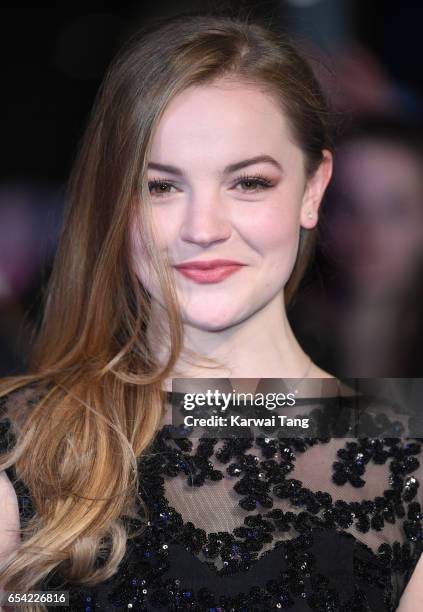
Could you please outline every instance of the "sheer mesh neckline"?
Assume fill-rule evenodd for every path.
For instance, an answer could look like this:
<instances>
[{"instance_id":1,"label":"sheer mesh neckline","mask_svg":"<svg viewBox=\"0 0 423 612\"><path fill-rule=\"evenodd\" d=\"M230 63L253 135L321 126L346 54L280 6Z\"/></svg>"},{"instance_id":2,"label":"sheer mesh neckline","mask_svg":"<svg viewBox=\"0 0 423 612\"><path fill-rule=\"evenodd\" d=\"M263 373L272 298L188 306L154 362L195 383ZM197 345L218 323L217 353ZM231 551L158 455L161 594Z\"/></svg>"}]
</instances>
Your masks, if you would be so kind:
<instances>
[{"instance_id":1,"label":"sheer mesh neckline","mask_svg":"<svg viewBox=\"0 0 423 612\"><path fill-rule=\"evenodd\" d=\"M330 528L340 533L348 534L376 556L395 544L418 538L420 492L419 485L420 465L416 457L420 452L420 445L416 442L397 439L279 439L275 437L254 437L250 441L206 438L194 441L188 438L176 440L169 436L169 411L157 437L150 457L145 457L147 471L141 473L141 483L152 466L159 479L154 479L154 490L146 490L145 501L152 497L165 518L178 517L179 524L189 528L201 544L196 551L197 557L222 575L241 567L246 553L250 564L284 542L292 541L311 528ZM304 404L319 402L322 398L305 398Z\"/></svg>"}]
</instances>

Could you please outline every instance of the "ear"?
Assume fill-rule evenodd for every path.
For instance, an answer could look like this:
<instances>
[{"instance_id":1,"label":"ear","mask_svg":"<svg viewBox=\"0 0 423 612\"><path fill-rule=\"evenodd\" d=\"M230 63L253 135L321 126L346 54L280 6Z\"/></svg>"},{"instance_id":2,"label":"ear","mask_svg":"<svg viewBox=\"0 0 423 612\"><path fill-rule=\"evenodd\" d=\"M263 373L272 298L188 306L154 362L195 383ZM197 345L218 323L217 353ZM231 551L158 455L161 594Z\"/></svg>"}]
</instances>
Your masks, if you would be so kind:
<instances>
[{"instance_id":1,"label":"ear","mask_svg":"<svg viewBox=\"0 0 423 612\"><path fill-rule=\"evenodd\" d=\"M332 175L333 159L331 152L327 150L322 150L323 158L319 166L313 175L308 179L302 200L300 215L300 225L306 229L311 229L316 226L318 219L318 212L324 193Z\"/></svg>"}]
</instances>

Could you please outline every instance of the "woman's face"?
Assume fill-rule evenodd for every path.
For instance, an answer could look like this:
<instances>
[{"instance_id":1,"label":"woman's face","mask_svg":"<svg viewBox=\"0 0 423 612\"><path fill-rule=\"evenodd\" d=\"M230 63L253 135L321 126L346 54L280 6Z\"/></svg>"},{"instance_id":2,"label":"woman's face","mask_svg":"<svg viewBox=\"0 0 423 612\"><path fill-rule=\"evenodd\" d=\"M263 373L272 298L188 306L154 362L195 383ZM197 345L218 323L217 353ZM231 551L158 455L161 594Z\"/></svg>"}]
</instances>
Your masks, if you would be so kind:
<instances>
[{"instance_id":1,"label":"woman's face","mask_svg":"<svg viewBox=\"0 0 423 612\"><path fill-rule=\"evenodd\" d=\"M294 142L286 119L274 101L257 87L220 82L216 84L192 87L175 97L166 110L155 131L149 161L148 178L157 249L167 254L173 271L184 323L206 330L218 331L242 322L280 296L293 268L297 254L300 226L311 228L316 225L319 203L330 174L330 154L312 179L306 181L303 152ZM132 226L134 266L139 279L159 304L164 305L158 281L147 264L138 224ZM206 271L194 267L214 263L215 267ZM192 268L183 270L177 266L192 264ZM233 263L221 265L216 260Z\"/></svg>"}]
</instances>

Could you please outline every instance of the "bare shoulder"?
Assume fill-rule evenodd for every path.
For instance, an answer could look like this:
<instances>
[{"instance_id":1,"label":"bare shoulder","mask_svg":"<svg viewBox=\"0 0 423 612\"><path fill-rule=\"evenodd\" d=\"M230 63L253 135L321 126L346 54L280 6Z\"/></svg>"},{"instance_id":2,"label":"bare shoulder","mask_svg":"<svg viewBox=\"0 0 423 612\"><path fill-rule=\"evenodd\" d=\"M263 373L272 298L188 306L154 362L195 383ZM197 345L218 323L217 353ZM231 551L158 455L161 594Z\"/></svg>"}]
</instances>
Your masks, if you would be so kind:
<instances>
[{"instance_id":1,"label":"bare shoulder","mask_svg":"<svg viewBox=\"0 0 423 612\"><path fill-rule=\"evenodd\" d=\"M20 541L19 529L20 525L18 502L15 490L5 471L0 472L0 562L3 554L8 554L12 549L17 547Z\"/></svg>"}]
</instances>

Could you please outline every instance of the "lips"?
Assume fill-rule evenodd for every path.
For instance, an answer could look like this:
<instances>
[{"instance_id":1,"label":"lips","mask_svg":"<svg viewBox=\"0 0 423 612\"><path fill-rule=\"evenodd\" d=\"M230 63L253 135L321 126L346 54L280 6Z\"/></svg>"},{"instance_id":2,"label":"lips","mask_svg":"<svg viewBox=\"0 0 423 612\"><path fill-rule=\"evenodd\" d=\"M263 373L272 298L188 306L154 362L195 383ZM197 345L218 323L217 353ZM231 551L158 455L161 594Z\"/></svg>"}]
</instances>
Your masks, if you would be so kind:
<instances>
[{"instance_id":1,"label":"lips","mask_svg":"<svg viewBox=\"0 0 423 612\"><path fill-rule=\"evenodd\" d=\"M174 266L178 269L197 269L204 270L227 266L240 266L244 264L231 260L219 259L213 259L215 260L194 261L190 261Z\"/></svg>"},{"instance_id":2,"label":"lips","mask_svg":"<svg viewBox=\"0 0 423 612\"><path fill-rule=\"evenodd\" d=\"M240 270L244 264L243 264L229 260L218 259L214 260L204 261L193 261L180 264L175 267L181 274L197 283L203 284L220 282L232 274Z\"/></svg>"}]
</instances>

